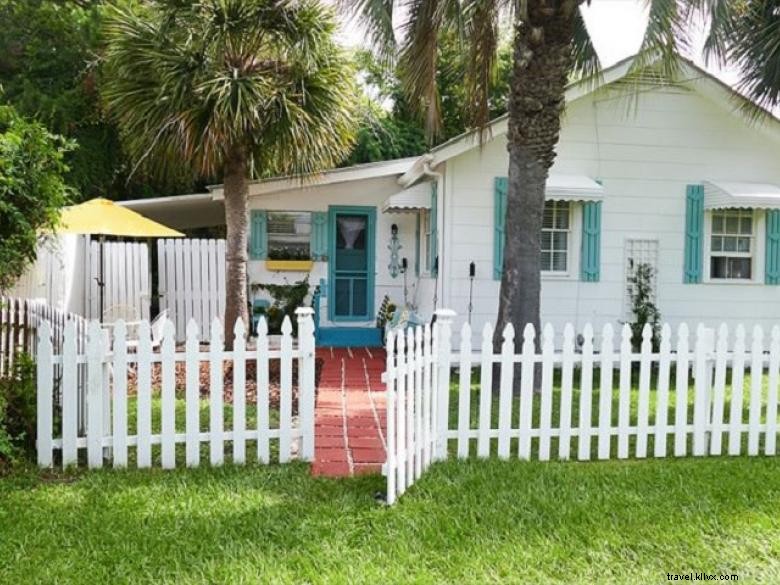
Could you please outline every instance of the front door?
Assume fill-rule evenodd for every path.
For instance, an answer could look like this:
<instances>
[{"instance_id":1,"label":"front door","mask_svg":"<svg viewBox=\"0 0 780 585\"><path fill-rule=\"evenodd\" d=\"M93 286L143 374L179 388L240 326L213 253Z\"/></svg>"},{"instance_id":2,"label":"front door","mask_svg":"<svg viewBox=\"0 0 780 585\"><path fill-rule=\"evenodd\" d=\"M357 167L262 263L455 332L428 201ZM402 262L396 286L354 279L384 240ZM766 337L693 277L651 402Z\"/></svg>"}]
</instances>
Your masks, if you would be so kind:
<instances>
[{"instance_id":1,"label":"front door","mask_svg":"<svg viewBox=\"0 0 780 585\"><path fill-rule=\"evenodd\" d=\"M335 206L329 208L330 246L329 278L330 282L329 316L332 321L364 321L373 319L375 244L375 228L376 210L372 207L359 207Z\"/></svg>"}]
</instances>

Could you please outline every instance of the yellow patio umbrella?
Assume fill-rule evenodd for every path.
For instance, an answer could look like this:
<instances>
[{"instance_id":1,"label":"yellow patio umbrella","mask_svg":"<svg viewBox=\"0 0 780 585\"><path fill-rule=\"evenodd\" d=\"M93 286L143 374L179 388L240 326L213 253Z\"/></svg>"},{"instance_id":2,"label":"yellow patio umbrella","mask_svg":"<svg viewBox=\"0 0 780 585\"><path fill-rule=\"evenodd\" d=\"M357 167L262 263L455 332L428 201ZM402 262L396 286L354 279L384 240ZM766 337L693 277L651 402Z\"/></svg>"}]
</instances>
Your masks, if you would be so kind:
<instances>
[{"instance_id":1,"label":"yellow patio umbrella","mask_svg":"<svg viewBox=\"0 0 780 585\"><path fill-rule=\"evenodd\" d=\"M100 236L100 275L98 279L98 286L100 290L99 309L99 317L102 322L103 314L104 290L104 269L103 246L105 236L115 236L141 238L166 237L184 237L183 233L151 220L136 212L103 198L96 198L83 203L65 208L61 215L61 222L58 233L69 234L96 235Z\"/></svg>"}]
</instances>

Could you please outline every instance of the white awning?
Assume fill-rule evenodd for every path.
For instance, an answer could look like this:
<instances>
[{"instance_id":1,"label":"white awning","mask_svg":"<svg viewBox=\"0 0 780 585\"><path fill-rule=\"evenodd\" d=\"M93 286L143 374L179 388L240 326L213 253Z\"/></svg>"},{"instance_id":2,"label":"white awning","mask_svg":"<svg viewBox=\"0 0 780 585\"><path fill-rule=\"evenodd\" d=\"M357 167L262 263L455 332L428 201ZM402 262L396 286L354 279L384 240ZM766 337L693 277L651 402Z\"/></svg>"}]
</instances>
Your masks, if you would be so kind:
<instances>
[{"instance_id":1,"label":"white awning","mask_svg":"<svg viewBox=\"0 0 780 585\"><path fill-rule=\"evenodd\" d=\"M553 174L551 173L548 178L546 189L546 200L571 201L581 201L600 200L603 196L604 188L596 181L584 175L575 175Z\"/></svg>"},{"instance_id":2,"label":"white awning","mask_svg":"<svg viewBox=\"0 0 780 585\"><path fill-rule=\"evenodd\" d=\"M711 181L704 181L704 209L742 208L761 209L780 209L780 186L770 184Z\"/></svg>"},{"instance_id":3,"label":"white awning","mask_svg":"<svg viewBox=\"0 0 780 585\"><path fill-rule=\"evenodd\" d=\"M381 210L386 213L403 213L416 212L422 209L430 209L431 203L431 191L432 187L430 182L422 182L393 195L387 198L384 202Z\"/></svg>"}]
</instances>

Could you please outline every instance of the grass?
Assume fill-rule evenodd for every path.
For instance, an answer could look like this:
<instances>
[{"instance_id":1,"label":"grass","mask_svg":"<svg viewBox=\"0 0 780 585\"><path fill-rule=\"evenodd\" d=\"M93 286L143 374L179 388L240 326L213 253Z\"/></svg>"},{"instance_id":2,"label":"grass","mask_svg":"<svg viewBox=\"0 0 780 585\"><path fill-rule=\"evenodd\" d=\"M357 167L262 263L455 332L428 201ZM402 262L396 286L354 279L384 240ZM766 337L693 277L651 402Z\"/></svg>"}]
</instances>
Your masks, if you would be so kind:
<instances>
[{"instance_id":1,"label":"grass","mask_svg":"<svg viewBox=\"0 0 780 585\"><path fill-rule=\"evenodd\" d=\"M94 472L50 478L31 473L0 480L0 583L436 583L539 582L666 583L666 573L699 572L737 574L742 582L777 582L780 577L780 466L775 459L719 458L715 459L584 463L534 463L489 461L448 462L434 466L392 509L376 504L372 495L384 486L380 476L338 480L310 478L306 465L159 471Z\"/></svg>"},{"instance_id":2,"label":"grass","mask_svg":"<svg viewBox=\"0 0 780 585\"><path fill-rule=\"evenodd\" d=\"M336 479L311 478L306 464L186 469L47 473L29 469L0 480L0 583L373 583L667 583L667 573L736 574L741 582L780 583L780 461L774 458L719 457L715 458L677 458L576 463L475 460L435 464L391 509L375 501L374 495L385 490L383 476ZM153 400L154 422L159 425L159 400ZM177 427L184 420L182 406L177 402ZM205 425L209 406L203 402L200 418ZM449 406L457 413L457 394L454 389ZM558 421L558 393L556 389L553 421ZM632 420L636 419L636 388L632 400ZM575 390L573 405L575 422L579 398ZM226 428L230 428L231 412L226 404ZM472 389L472 416L478 403ZM255 416L248 407L248 423Z\"/></svg>"}]
</instances>

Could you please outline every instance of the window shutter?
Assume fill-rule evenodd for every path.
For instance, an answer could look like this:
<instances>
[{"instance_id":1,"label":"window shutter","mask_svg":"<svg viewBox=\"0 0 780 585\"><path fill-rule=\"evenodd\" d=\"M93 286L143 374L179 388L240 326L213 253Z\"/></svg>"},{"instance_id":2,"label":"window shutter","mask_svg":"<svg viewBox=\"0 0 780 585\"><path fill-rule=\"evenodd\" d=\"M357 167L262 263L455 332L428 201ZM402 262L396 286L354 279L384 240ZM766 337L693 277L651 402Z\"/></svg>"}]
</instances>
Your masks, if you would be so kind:
<instances>
[{"instance_id":1,"label":"window shutter","mask_svg":"<svg viewBox=\"0 0 780 585\"><path fill-rule=\"evenodd\" d=\"M267 254L267 212L264 210L252 210L250 218L250 230L249 247L250 259L255 260L261 260L266 258Z\"/></svg>"},{"instance_id":2,"label":"window shutter","mask_svg":"<svg viewBox=\"0 0 780 585\"><path fill-rule=\"evenodd\" d=\"M420 275L420 256L421 246L420 240L421 220L421 216L418 212L416 215L415 242L415 275L418 276Z\"/></svg>"},{"instance_id":3,"label":"window shutter","mask_svg":"<svg viewBox=\"0 0 780 585\"><path fill-rule=\"evenodd\" d=\"M502 277L504 256L505 238L505 225L507 205L508 179L505 177L496 177L494 185L494 252L493 257L494 261L493 274L495 280L500 280Z\"/></svg>"},{"instance_id":4,"label":"window shutter","mask_svg":"<svg viewBox=\"0 0 780 585\"><path fill-rule=\"evenodd\" d=\"M780 285L780 209L775 209L766 211L766 239L765 262L765 283L769 285Z\"/></svg>"},{"instance_id":5,"label":"window shutter","mask_svg":"<svg viewBox=\"0 0 780 585\"><path fill-rule=\"evenodd\" d=\"M684 283L700 283L702 278L704 223L704 185L688 185L686 192L686 213L684 257Z\"/></svg>"},{"instance_id":6,"label":"window shutter","mask_svg":"<svg viewBox=\"0 0 780 585\"><path fill-rule=\"evenodd\" d=\"M328 250L328 216L327 212L312 212L311 216L312 224L311 249L311 256L312 260L321 261L327 260Z\"/></svg>"},{"instance_id":7,"label":"window shutter","mask_svg":"<svg viewBox=\"0 0 780 585\"><path fill-rule=\"evenodd\" d=\"M431 194L430 227L431 231L430 244L430 249L428 252L430 256L431 275L436 276L438 271L437 260L438 253L437 210L437 183L433 181L432 186Z\"/></svg>"},{"instance_id":8,"label":"window shutter","mask_svg":"<svg viewBox=\"0 0 780 585\"><path fill-rule=\"evenodd\" d=\"M598 282L600 278L601 208L603 203L599 202L590 201L583 203L582 207L583 213L581 255L581 280L587 282Z\"/></svg>"}]
</instances>

